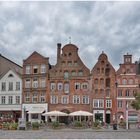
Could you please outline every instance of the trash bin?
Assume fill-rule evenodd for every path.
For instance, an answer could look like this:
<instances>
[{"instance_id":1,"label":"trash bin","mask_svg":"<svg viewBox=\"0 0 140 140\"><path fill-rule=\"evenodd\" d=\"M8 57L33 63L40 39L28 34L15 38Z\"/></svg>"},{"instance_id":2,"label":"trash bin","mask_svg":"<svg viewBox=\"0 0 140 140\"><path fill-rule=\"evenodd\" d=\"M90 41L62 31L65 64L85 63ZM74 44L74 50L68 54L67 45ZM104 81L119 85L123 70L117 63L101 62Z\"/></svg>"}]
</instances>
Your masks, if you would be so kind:
<instances>
[{"instance_id":1,"label":"trash bin","mask_svg":"<svg viewBox=\"0 0 140 140\"><path fill-rule=\"evenodd\" d=\"M113 130L117 130L117 124L113 124Z\"/></svg>"}]
</instances>

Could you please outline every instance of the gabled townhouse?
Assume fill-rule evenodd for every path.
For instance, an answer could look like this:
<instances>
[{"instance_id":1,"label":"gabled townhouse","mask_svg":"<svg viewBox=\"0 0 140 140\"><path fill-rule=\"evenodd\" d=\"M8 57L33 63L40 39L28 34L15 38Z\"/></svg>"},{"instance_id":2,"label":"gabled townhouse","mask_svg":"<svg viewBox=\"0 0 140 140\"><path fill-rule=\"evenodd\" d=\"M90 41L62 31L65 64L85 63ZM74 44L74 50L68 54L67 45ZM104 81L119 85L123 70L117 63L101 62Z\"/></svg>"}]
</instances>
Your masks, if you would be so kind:
<instances>
[{"instance_id":1,"label":"gabled townhouse","mask_svg":"<svg viewBox=\"0 0 140 140\"><path fill-rule=\"evenodd\" d=\"M103 52L99 55L98 59L97 63L96 63L91 72L92 86L91 97L92 101L93 117L93 121L95 121L97 120L101 122L110 124L111 123L115 120L116 112L116 91L115 80L116 82L115 75L115 70L109 61L107 55Z\"/></svg>"},{"instance_id":2,"label":"gabled townhouse","mask_svg":"<svg viewBox=\"0 0 140 140\"><path fill-rule=\"evenodd\" d=\"M43 56L36 51L32 53L27 59L23 60L23 74L22 78L23 84L23 88L22 97L23 95L22 102L22 118L23 118L27 119L25 120L31 122L37 121L39 122L44 121L48 118L46 118L41 114L48 111L48 73L50 65L49 62L49 58Z\"/></svg>"},{"instance_id":3,"label":"gabled townhouse","mask_svg":"<svg viewBox=\"0 0 140 140\"><path fill-rule=\"evenodd\" d=\"M133 95L135 93L139 93L140 91L139 71L138 73L139 68L136 67L139 66L132 62L132 55L127 53L127 54L123 56L124 58L124 59L123 63L121 63L119 68L116 73L117 79L117 110L118 122L120 119L120 117L124 118L125 121L126 119L126 111L128 108L128 119L129 123L135 123L140 122L140 112L132 108L131 103L135 99Z\"/></svg>"},{"instance_id":4,"label":"gabled townhouse","mask_svg":"<svg viewBox=\"0 0 140 140\"><path fill-rule=\"evenodd\" d=\"M4 122L11 121L16 121L16 123L21 116L21 109L22 91L22 80L21 76L22 72L22 67L15 63L9 59L1 55L0 56L0 121L6 121Z\"/></svg>"},{"instance_id":5,"label":"gabled townhouse","mask_svg":"<svg viewBox=\"0 0 140 140\"><path fill-rule=\"evenodd\" d=\"M76 111L82 110L86 111L90 111L90 85L91 87L90 78L90 71L84 64L80 58L78 54L78 48L76 45L72 44L67 44L62 47L64 48L61 48L61 44L59 42L57 45L57 61L56 65L52 66L52 67L49 72L49 79L50 83L49 90L49 111L58 110L63 112L70 113ZM59 121L66 122L67 122L67 117L63 117L59 119L61 120Z\"/></svg>"}]
</instances>

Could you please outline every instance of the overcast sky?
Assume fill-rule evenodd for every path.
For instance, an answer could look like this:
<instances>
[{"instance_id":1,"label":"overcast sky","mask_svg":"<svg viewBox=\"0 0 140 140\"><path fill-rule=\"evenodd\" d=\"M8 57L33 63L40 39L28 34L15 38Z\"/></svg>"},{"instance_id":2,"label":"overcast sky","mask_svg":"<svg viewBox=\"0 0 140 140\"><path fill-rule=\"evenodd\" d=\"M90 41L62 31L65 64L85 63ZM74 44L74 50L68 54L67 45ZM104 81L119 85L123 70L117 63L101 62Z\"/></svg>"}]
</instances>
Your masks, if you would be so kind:
<instances>
[{"instance_id":1,"label":"overcast sky","mask_svg":"<svg viewBox=\"0 0 140 140\"><path fill-rule=\"evenodd\" d=\"M127 52L133 55L133 62L139 59L140 55L140 2L85 2L81 2L77 1L73 2L46 2L0 2L0 53L6 57L19 64L22 65L23 59L25 59L34 51L38 52L45 56L50 58L50 64L56 64L57 47L56 46L58 42L64 45L69 43L69 37L71 37L71 43L75 44L79 49L79 55L88 68L90 69L94 66L97 61L100 54L104 51L108 56L109 61L110 61L116 70L118 68L119 64L123 62L123 55L127 53Z\"/></svg>"}]
</instances>

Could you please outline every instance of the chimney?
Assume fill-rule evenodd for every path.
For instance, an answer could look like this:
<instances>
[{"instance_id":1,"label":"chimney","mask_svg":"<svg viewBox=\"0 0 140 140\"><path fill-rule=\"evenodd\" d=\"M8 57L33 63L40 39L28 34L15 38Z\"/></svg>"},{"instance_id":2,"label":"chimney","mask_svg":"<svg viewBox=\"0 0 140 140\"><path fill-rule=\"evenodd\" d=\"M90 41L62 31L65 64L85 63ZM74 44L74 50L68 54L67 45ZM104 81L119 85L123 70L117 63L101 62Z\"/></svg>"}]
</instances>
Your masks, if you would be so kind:
<instances>
[{"instance_id":1,"label":"chimney","mask_svg":"<svg viewBox=\"0 0 140 140\"><path fill-rule=\"evenodd\" d=\"M61 55L61 43L57 43L57 64L59 60Z\"/></svg>"}]
</instances>

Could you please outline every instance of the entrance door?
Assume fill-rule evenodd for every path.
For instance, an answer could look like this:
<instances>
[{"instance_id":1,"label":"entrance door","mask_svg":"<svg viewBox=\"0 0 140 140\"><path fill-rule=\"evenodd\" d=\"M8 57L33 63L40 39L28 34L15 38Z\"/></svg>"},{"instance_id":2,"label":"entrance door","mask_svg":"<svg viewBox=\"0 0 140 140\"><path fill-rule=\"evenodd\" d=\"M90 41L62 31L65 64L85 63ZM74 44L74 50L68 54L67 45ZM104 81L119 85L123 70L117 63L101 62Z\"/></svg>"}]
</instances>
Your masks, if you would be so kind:
<instances>
[{"instance_id":1,"label":"entrance door","mask_svg":"<svg viewBox=\"0 0 140 140\"><path fill-rule=\"evenodd\" d=\"M106 123L109 124L110 124L110 114L106 114Z\"/></svg>"},{"instance_id":2,"label":"entrance door","mask_svg":"<svg viewBox=\"0 0 140 140\"><path fill-rule=\"evenodd\" d=\"M103 122L103 113L95 113L95 121L99 121Z\"/></svg>"}]
</instances>

